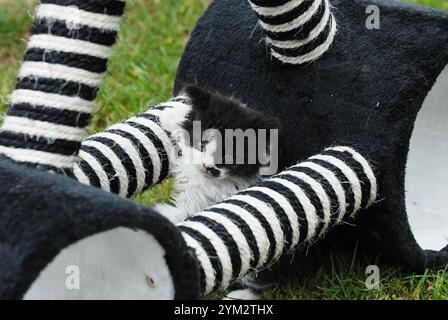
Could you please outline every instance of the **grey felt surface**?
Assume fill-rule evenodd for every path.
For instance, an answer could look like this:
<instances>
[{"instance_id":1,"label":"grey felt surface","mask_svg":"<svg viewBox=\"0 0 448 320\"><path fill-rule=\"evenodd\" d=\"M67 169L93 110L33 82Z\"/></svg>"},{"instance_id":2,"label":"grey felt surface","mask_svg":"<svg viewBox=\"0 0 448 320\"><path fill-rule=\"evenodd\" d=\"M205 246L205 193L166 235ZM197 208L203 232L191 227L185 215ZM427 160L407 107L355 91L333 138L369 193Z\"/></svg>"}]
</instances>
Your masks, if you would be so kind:
<instances>
[{"instance_id":1,"label":"grey felt surface","mask_svg":"<svg viewBox=\"0 0 448 320\"><path fill-rule=\"evenodd\" d=\"M438 78L434 86L428 95L417 117L414 130L411 139L407 165L407 171L405 179L406 199L406 204L410 226L418 243L425 249L441 250L448 242L448 65Z\"/></svg>"}]
</instances>

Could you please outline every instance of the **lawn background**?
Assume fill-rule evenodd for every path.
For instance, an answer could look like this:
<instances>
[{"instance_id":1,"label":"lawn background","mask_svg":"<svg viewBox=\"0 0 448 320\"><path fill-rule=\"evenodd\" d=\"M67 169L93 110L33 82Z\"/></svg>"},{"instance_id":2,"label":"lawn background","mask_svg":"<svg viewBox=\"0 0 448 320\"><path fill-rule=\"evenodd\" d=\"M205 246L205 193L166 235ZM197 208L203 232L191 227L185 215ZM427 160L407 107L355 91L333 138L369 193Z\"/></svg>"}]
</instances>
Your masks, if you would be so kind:
<instances>
[{"instance_id":1,"label":"lawn background","mask_svg":"<svg viewBox=\"0 0 448 320\"><path fill-rule=\"evenodd\" d=\"M90 132L95 132L145 109L149 105L164 101L170 97L173 81L181 53L195 22L210 1L207 0L129 0L119 42L115 47L109 65L109 71L98 97ZM374 260L359 253L356 247L351 249L343 249L337 248L327 256L317 276L307 280L292 279L270 291L265 297L271 299L448 299L448 270L428 271L421 275L409 275L379 258ZM0 114L6 110L9 93L13 90L31 19L34 0L0 0ZM170 180L138 197L138 201L149 205L168 199L170 190ZM365 267L371 264L379 265L381 273L381 285L379 289L368 290L365 285ZM406 2L448 10L448 0L407 0Z\"/></svg>"}]
</instances>

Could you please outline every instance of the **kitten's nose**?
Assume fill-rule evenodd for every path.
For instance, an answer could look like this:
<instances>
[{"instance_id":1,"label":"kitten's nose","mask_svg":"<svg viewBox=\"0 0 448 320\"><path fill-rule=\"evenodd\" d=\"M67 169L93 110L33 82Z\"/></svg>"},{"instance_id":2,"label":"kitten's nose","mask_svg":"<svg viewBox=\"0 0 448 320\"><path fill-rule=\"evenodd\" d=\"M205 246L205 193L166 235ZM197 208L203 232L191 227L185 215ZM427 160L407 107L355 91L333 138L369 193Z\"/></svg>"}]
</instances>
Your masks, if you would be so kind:
<instances>
[{"instance_id":1,"label":"kitten's nose","mask_svg":"<svg viewBox=\"0 0 448 320\"><path fill-rule=\"evenodd\" d=\"M206 166L204 163L203 166L207 173L213 176L214 177L218 177L220 174L220 170L219 170L214 167L212 167Z\"/></svg>"}]
</instances>

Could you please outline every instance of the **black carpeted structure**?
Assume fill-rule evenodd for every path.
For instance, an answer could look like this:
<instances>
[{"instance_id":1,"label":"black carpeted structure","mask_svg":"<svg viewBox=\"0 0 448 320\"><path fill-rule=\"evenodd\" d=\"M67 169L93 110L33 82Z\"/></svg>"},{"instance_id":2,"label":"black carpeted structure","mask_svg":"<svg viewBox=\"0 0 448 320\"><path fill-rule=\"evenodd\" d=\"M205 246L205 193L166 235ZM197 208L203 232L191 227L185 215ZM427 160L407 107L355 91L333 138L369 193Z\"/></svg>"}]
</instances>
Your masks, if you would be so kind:
<instances>
[{"instance_id":1,"label":"black carpeted structure","mask_svg":"<svg viewBox=\"0 0 448 320\"><path fill-rule=\"evenodd\" d=\"M111 270L120 270L120 265L132 263L128 272L144 275L146 271L135 266L139 264L148 270L163 269L169 270L167 274L153 273L152 278L165 277L166 281L151 295L146 297L154 299L191 299L198 298L200 294L198 267L195 256L185 244L180 233L172 223L149 208L92 187L85 186L69 178L32 169L1 159L0 164L0 178L2 189L0 235L0 299L21 299L28 291L28 298L34 298L32 284L40 274L44 281L48 279L45 273L40 273L50 265L51 271L49 282L55 283L54 292L39 293L38 299L52 298L57 299L99 299L127 298L125 293L107 291L118 287L127 288L132 278L123 279L120 272L105 274L101 259L109 250L116 255L116 261L106 261L117 264ZM92 277L108 279L102 283L99 279L98 285L103 291L103 296L89 296L89 290L67 290L66 281L71 271L70 266L76 266L82 278ZM138 250L131 239L137 239L145 248L148 255L153 262L161 265L155 268L149 263L140 263L134 250ZM112 242L106 232L119 232ZM90 241L87 248L81 243L95 237L93 246ZM62 256L63 262L59 264L56 258ZM77 245L74 251L70 251L70 246ZM138 291L139 287L131 286L132 290ZM69 250L68 254L64 258L64 250Z\"/></svg>"},{"instance_id":2,"label":"black carpeted structure","mask_svg":"<svg viewBox=\"0 0 448 320\"><path fill-rule=\"evenodd\" d=\"M272 17L264 17L276 3L270 0L219 0L213 2L198 22L181 60L174 90L176 96L184 83L193 83L236 96L251 106L281 119L284 144L281 155L281 169L300 163L177 226L153 210L113 194L127 195L138 189L138 176L134 161L151 158L140 169L149 181L139 181L145 187L166 177L171 164L169 139L161 126L162 107L107 131L108 136L82 140L97 90L123 13L124 1L42 0L17 85L0 136L0 274L0 298L5 299L112 299L116 298L193 299L228 285L253 267L262 269L302 243L313 243L326 229L344 221L350 221L355 226L338 228L332 237L358 239L371 252L384 254L412 270L441 267L448 262L446 239L446 175L447 135L445 88L448 78L442 71L448 63L448 14L389 1L331 1L338 31L331 46L333 22L328 14L315 37L294 38L313 26L284 31L279 27L298 15L315 9L313 16L325 17L328 1L304 1L303 6L290 8L297 0L281 1L280 10L286 12ZM438 236L427 243L433 250L424 250L416 241L417 232L407 221L430 222L430 234ZM378 5L381 15L380 30L370 30L365 27L366 9L370 5ZM168 148L134 148L143 139ZM67 21L82 25L76 34L69 30ZM78 272L81 277L80 288L71 275ZM42 60L43 50L49 50L51 59ZM407 214L421 210L419 220ZM99 186L103 190L80 184L73 177L84 183ZM109 141L113 134L120 134L116 143ZM305 48L295 41L312 41ZM410 189L412 197L405 197L405 190ZM364 210L352 219L359 208ZM41 80L33 84L29 78ZM317 29L318 20L311 20Z\"/></svg>"},{"instance_id":3,"label":"black carpeted structure","mask_svg":"<svg viewBox=\"0 0 448 320\"><path fill-rule=\"evenodd\" d=\"M183 54L176 79L175 94L186 82L212 88L238 97L251 106L281 118L285 144L280 162L286 167L317 152L323 148L337 144L346 144L356 147L377 167L381 202L359 217L356 228L347 228L344 236L357 237L365 247L389 257L413 270L420 271L427 267L440 267L448 262L448 251L423 250L416 241L409 225L405 197L405 174L410 141L417 115L440 74L448 63L448 13L404 4L394 1L371 0L331 1L338 26L337 35L329 51L316 62L297 66L280 63L271 57L265 47L263 30L257 25L257 18L245 0L214 1L196 26ZM432 212L437 211L436 220L423 208L417 208L418 220L427 220L430 234L441 228L436 246L441 249L440 243L448 244L448 208L444 202L448 193L448 185L439 179L432 180L433 176L446 176L447 153L444 138L448 132L445 125L430 121L421 124L432 130L438 124L438 135L429 138L438 148L426 154L416 151L412 170L425 171L436 164L439 172L421 176L419 182L428 179L427 189L412 193L422 194L420 198L431 197L433 192L439 192L438 203L432 203ZM438 101L431 101L439 106L430 110L438 113L432 119L446 122L448 115L446 102L441 95L446 94L448 86L446 75L442 74L438 86ZM366 28L366 8L370 5L377 5L380 11L380 30ZM429 142L417 140L423 145Z\"/></svg>"}]
</instances>

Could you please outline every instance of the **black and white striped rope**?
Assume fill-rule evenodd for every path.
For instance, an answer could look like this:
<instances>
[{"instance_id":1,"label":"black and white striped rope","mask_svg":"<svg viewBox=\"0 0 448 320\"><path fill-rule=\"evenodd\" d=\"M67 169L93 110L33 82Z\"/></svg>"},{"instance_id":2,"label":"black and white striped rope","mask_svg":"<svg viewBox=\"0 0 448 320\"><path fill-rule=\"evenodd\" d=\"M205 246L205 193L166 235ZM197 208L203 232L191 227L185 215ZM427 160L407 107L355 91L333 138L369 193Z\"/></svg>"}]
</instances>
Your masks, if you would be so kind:
<instances>
[{"instance_id":1,"label":"black and white striped rope","mask_svg":"<svg viewBox=\"0 0 448 320\"><path fill-rule=\"evenodd\" d=\"M115 43L125 5L124 0L41 0L36 9L34 20L22 65L19 72L16 90L11 94L10 103L0 134L0 153L16 161L40 168L57 172L70 173L77 158L78 151L85 136L85 129L89 122L94 100L101 83L111 51L111 47Z\"/></svg>"},{"instance_id":2,"label":"black and white striped rope","mask_svg":"<svg viewBox=\"0 0 448 320\"><path fill-rule=\"evenodd\" d=\"M275 58L284 63L291 64L303 64L311 62L317 59L321 56L330 48L335 36L337 25L331 10L332 10L331 4L329 0L249 0L251 6L258 16L259 22L265 33L266 37L266 43L270 47L271 55Z\"/></svg>"},{"instance_id":3,"label":"black and white striped rope","mask_svg":"<svg viewBox=\"0 0 448 320\"><path fill-rule=\"evenodd\" d=\"M103 132L92 135L83 141L79 154L80 162L75 164L73 173L76 179L82 183L100 188L108 192L112 192L124 197L130 197L143 191L149 187L162 181L168 176L176 161L177 153L175 146L170 138L170 132L178 128L179 123L175 123L175 118L183 120L191 108L187 97L180 96L151 108L147 111L118 124L112 126Z\"/></svg>"},{"instance_id":4,"label":"black and white striped rope","mask_svg":"<svg viewBox=\"0 0 448 320\"><path fill-rule=\"evenodd\" d=\"M252 270L258 270L272 264L283 254L291 251L300 245L309 244L321 237L329 228L354 215L361 209L369 207L377 197L377 182L373 171L367 160L354 149L347 147L334 147L308 159L231 197L224 201L205 210L179 225L187 244L195 250L201 269L204 295L219 289L225 289L233 281L243 276Z\"/></svg>"}]
</instances>

